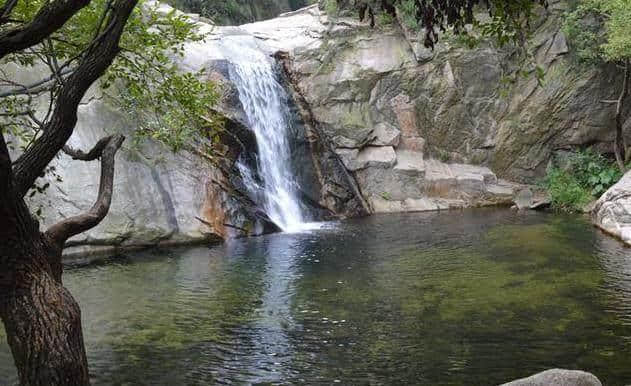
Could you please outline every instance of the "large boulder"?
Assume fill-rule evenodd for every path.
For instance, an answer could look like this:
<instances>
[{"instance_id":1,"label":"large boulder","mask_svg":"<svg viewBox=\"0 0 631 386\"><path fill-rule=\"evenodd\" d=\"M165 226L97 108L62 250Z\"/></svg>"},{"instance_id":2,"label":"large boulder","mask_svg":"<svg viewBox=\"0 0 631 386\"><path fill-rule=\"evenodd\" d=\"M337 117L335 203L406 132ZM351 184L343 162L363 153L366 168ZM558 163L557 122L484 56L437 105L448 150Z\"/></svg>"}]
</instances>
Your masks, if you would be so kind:
<instances>
[{"instance_id":1,"label":"large boulder","mask_svg":"<svg viewBox=\"0 0 631 386\"><path fill-rule=\"evenodd\" d=\"M526 378L524 378L503 384L502 386L602 386L602 384L598 378L592 374L587 372L576 370L554 369L550 369Z\"/></svg>"},{"instance_id":2,"label":"large boulder","mask_svg":"<svg viewBox=\"0 0 631 386\"><path fill-rule=\"evenodd\" d=\"M594 224L606 232L620 239L626 244L631 245L631 170L624 175L620 181L604 193L596 203L592 211L592 219Z\"/></svg>"}]
</instances>

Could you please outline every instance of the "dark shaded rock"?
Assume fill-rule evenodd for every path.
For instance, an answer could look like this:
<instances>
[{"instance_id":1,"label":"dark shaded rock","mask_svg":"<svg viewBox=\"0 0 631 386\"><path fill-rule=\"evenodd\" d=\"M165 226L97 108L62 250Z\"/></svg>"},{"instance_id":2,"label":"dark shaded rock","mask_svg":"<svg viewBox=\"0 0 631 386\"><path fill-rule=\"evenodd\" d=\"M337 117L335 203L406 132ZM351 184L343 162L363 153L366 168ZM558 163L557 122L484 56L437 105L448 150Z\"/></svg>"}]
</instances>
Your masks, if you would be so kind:
<instances>
[{"instance_id":1,"label":"dark shaded rock","mask_svg":"<svg viewBox=\"0 0 631 386\"><path fill-rule=\"evenodd\" d=\"M321 131L306 100L294 83L291 70L291 60L285 52L277 52L275 56L282 68L282 74L291 97L290 106L292 113L292 129L294 133L294 146L292 146L292 162L306 202L318 205L311 205L322 216L326 217L326 212L335 217L355 217L370 214L370 208L364 200L353 176L348 172L339 156L335 152L327 137Z\"/></svg>"}]
</instances>

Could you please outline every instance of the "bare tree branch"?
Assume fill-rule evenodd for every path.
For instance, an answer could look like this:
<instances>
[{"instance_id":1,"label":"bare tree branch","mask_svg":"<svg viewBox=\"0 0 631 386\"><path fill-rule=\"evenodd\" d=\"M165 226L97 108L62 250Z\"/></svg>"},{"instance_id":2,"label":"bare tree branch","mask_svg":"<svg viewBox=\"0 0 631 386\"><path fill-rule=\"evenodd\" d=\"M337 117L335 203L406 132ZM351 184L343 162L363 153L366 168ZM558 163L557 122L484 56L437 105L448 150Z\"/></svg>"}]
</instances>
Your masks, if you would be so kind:
<instances>
[{"instance_id":1,"label":"bare tree branch","mask_svg":"<svg viewBox=\"0 0 631 386\"><path fill-rule=\"evenodd\" d=\"M29 85L19 85L16 88L0 93L0 98L9 96L22 95L32 95L47 91L50 86L48 83L56 81L57 75L64 76L69 74L75 69L65 69L56 74L54 73L47 77ZM8 79L4 81L8 83Z\"/></svg>"},{"instance_id":2,"label":"bare tree branch","mask_svg":"<svg viewBox=\"0 0 631 386\"><path fill-rule=\"evenodd\" d=\"M108 32L100 36L93 49L83 58L75 71L69 76L57 95L54 111L50 119L46 124L42 134L34 143L14 164L15 192L23 197L48 164L63 147L72 134L77 121L77 112L78 106L88 89L106 70L119 52L119 41L127 20L139 0L116 0L112 6L113 10L108 18L106 30Z\"/></svg>"},{"instance_id":3,"label":"bare tree branch","mask_svg":"<svg viewBox=\"0 0 631 386\"><path fill-rule=\"evenodd\" d=\"M0 9L0 25L6 22L14 8L17 4L19 0L6 0Z\"/></svg>"},{"instance_id":4,"label":"bare tree branch","mask_svg":"<svg viewBox=\"0 0 631 386\"><path fill-rule=\"evenodd\" d=\"M90 151L86 153L79 149L75 149L68 145L66 145L62 148L63 152L72 157L72 159L76 160L91 161L96 159L101 156L103 150L109 143L112 138L112 136L101 138Z\"/></svg>"},{"instance_id":5,"label":"bare tree branch","mask_svg":"<svg viewBox=\"0 0 631 386\"><path fill-rule=\"evenodd\" d=\"M115 135L101 139L90 152L86 153L78 151L81 155L92 154L93 158L101 157L101 175L98 195L96 201L89 211L85 213L65 219L51 226L45 233L48 238L58 246L62 247L66 240L75 235L90 229L99 224L108 213L111 203L115 165L115 155L125 138L121 135Z\"/></svg>"}]
</instances>

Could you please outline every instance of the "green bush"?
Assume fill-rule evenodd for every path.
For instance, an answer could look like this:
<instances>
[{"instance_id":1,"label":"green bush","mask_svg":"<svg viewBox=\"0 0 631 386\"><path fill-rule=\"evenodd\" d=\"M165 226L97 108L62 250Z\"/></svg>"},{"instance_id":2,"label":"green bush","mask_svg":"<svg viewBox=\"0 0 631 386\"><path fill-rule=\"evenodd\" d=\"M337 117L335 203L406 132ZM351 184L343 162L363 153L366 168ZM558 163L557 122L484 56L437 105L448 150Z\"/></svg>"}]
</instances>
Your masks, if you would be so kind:
<instances>
[{"instance_id":1,"label":"green bush","mask_svg":"<svg viewBox=\"0 0 631 386\"><path fill-rule=\"evenodd\" d=\"M590 192L592 196L597 197L601 195L621 178L622 174L614 161L610 161L601 155L588 150L573 154L570 158L570 166L579 183L586 188Z\"/></svg>"},{"instance_id":2,"label":"green bush","mask_svg":"<svg viewBox=\"0 0 631 386\"><path fill-rule=\"evenodd\" d=\"M570 155L563 167L555 166L548 171L543 183L551 198L553 208L562 211L581 211L584 206L601 195L621 178L622 174L614 162L590 150L576 152Z\"/></svg>"},{"instance_id":3,"label":"green bush","mask_svg":"<svg viewBox=\"0 0 631 386\"><path fill-rule=\"evenodd\" d=\"M383 12L379 14L378 19L378 25L383 26L392 25L394 21L394 20L393 16L388 13L384 12Z\"/></svg>"},{"instance_id":4,"label":"green bush","mask_svg":"<svg viewBox=\"0 0 631 386\"><path fill-rule=\"evenodd\" d=\"M548 172L544 181L544 185L551 199L551 204L553 209L562 211L571 212L581 211L584 206L589 203L592 197L586 189L581 186L575 177L566 170L558 168L551 168Z\"/></svg>"},{"instance_id":5,"label":"green bush","mask_svg":"<svg viewBox=\"0 0 631 386\"><path fill-rule=\"evenodd\" d=\"M326 13L330 16L334 16L337 14L338 10L337 0L325 0L325 6L324 8Z\"/></svg>"},{"instance_id":6,"label":"green bush","mask_svg":"<svg viewBox=\"0 0 631 386\"><path fill-rule=\"evenodd\" d=\"M405 25L410 28L418 28L418 22L416 16L417 11L416 4L415 0L401 0L398 6L398 10L400 14Z\"/></svg>"}]
</instances>

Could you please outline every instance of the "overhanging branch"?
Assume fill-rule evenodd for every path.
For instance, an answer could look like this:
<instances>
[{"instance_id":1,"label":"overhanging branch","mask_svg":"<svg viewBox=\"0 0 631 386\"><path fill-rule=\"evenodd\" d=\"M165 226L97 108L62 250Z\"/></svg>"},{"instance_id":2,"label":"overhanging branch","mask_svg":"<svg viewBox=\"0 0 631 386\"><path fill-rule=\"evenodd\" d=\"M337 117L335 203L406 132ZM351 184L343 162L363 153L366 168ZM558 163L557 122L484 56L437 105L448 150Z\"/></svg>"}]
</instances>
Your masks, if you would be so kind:
<instances>
[{"instance_id":1,"label":"overhanging branch","mask_svg":"<svg viewBox=\"0 0 631 386\"><path fill-rule=\"evenodd\" d=\"M78 154L85 155L92 154L92 159L101 158L101 172L98 196L96 201L89 211L85 213L65 219L51 226L45 233L48 238L58 246L62 247L66 240L73 236L90 229L99 224L108 213L111 203L112 196L115 165L115 154L121 146L125 138L121 135L117 135L101 139L90 152L86 153L77 150Z\"/></svg>"},{"instance_id":2,"label":"overhanging branch","mask_svg":"<svg viewBox=\"0 0 631 386\"><path fill-rule=\"evenodd\" d=\"M10 15L17 4L19 0L6 0L2 6L0 8L0 24L4 23L8 20Z\"/></svg>"},{"instance_id":3,"label":"overhanging branch","mask_svg":"<svg viewBox=\"0 0 631 386\"><path fill-rule=\"evenodd\" d=\"M65 153L70 156L75 160L91 161L100 157L104 149L109 143L113 136L109 136L103 138L99 140L91 150L86 153L79 149L75 149L68 145L65 145L62 150Z\"/></svg>"},{"instance_id":4,"label":"overhanging branch","mask_svg":"<svg viewBox=\"0 0 631 386\"><path fill-rule=\"evenodd\" d=\"M90 0L59 0L50 2L43 6L30 23L12 28L0 33L0 59L8 54L28 48L39 43L61 27L76 13L81 9L90 3ZM11 8L13 7L6 7L11 5L12 1L7 1L3 7Z\"/></svg>"},{"instance_id":5,"label":"overhanging branch","mask_svg":"<svg viewBox=\"0 0 631 386\"><path fill-rule=\"evenodd\" d=\"M23 197L50 162L66 143L72 134L77 121L77 110L80 103L88 89L106 70L119 52L119 40L128 19L138 0L116 0L112 6L112 10L107 21L106 33L98 38L93 47L83 58L77 68L66 80L64 84L60 89L55 102L55 107L51 116L43 129L43 133L33 144L14 164L13 170L16 194Z\"/></svg>"}]
</instances>

